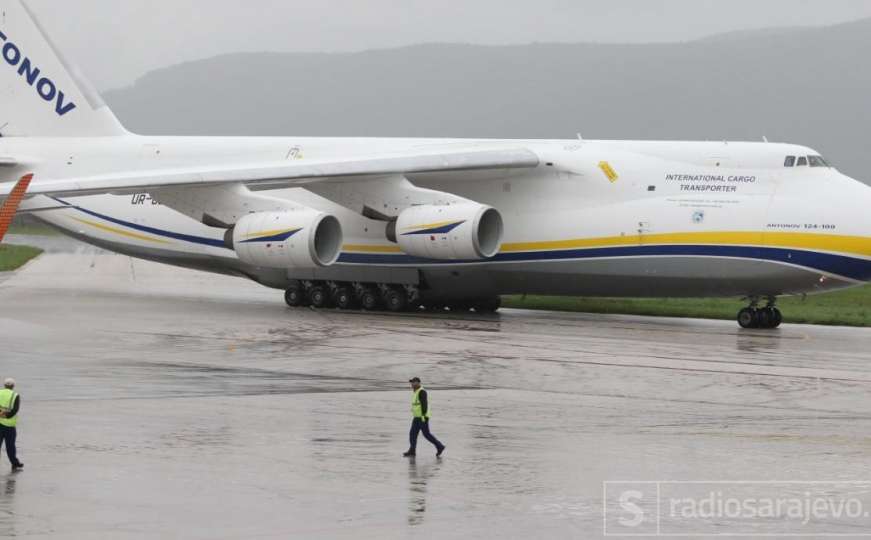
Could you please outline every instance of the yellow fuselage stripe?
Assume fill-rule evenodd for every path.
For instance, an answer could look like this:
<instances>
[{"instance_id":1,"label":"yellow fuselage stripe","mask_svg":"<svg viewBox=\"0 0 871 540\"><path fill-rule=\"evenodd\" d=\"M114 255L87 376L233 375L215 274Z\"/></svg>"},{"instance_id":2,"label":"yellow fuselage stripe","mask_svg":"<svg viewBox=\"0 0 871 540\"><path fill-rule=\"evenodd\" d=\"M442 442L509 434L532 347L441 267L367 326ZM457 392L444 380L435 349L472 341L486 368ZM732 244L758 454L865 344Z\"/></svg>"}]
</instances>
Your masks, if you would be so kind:
<instances>
[{"instance_id":1,"label":"yellow fuselage stripe","mask_svg":"<svg viewBox=\"0 0 871 540\"><path fill-rule=\"evenodd\" d=\"M76 221L104 231L135 239L162 244L171 244L171 242L127 231L88 220L77 218L70 218Z\"/></svg>"},{"instance_id":2,"label":"yellow fuselage stripe","mask_svg":"<svg viewBox=\"0 0 871 540\"><path fill-rule=\"evenodd\" d=\"M343 251L350 252L380 253L402 253L401 249L395 245L369 245L347 244L342 246Z\"/></svg>"},{"instance_id":3,"label":"yellow fuselage stripe","mask_svg":"<svg viewBox=\"0 0 871 540\"><path fill-rule=\"evenodd\" d=\"M745 245L839 252L862 256L871 257L871 237L824 234L780 232L685 232L659 234L619 236L548 241L505 243L499 251L503 253L534 251L543 251L640 245L695 244L718 245ZM342 247L344 251L371 253L401 253L401 249L395 245L373 245L349 244Z\"/></svg>"}]
</instances>

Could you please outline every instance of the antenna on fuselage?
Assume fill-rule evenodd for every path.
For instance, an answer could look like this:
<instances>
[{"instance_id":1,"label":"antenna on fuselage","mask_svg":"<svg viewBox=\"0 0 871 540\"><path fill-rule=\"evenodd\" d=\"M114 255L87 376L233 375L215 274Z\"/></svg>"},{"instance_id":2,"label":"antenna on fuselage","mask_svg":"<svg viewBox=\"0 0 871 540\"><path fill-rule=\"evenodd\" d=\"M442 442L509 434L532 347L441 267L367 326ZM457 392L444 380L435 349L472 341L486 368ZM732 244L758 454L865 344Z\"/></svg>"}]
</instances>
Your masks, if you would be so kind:
<instances>
[{"instance_id":1,"label":"antenna on fuselage","mask_svg":"<svg viewBox=\"0 0 871 540\"><path fill-rule=\"evenodd\" d=\"M578 139L578 140L582 141L584 140L582 135L579 131L576 135Z\"/></svg>"},{"instance_id":2,"label":"antenna on fuselage","mask_svg":"<svg viewBox=\"0 0 871 540\"><path fill-rule=\"evenodd\" d=\"M768 143L769 143L768 137L763 135L762 140L763 138L763 142Z\"/></svg>"}]
</instances>

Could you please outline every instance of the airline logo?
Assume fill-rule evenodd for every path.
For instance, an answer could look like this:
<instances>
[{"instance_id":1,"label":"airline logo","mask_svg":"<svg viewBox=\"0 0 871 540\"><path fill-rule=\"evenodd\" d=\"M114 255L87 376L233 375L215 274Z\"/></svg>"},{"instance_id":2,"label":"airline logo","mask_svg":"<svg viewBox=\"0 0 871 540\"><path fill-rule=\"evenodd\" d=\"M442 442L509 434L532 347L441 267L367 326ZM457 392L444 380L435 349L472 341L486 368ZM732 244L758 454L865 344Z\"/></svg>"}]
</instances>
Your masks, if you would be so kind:
<instances>
[{"instance_id":1,"label":"airline logo","mask_svg":"<svg viewBox=\"0 0 871 540\"><path fill-rule=\"evenodd\" d=\"M53 103L56 114L61 117L74 110L77 106L74 102L66 100L64 92L58 89L57 84L48 77L43 75L40 68L35 65L31 59L23 54L18 46L7 38L6 34L0 31L0 42L2 46L0 53L3 62L15 70L25 83L34 89L37 94L46 102Z\"/></svg>"}]
</instances>

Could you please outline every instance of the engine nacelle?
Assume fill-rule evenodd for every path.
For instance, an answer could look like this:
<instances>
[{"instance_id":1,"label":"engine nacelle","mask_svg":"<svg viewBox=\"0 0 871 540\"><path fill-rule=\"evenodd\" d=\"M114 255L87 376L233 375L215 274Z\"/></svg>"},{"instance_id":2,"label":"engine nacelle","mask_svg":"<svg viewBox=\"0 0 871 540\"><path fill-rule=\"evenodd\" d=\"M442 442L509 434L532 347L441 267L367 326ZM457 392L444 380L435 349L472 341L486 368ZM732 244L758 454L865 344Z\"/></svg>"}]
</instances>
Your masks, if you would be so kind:
<instances>
[{"instance_id":1,"label":"engine nacelle","mask_svg":"<svg viewBox=\"0 0 871 540\"><path fill-rule=\"evenodd\" d=\"M334 263L340 255L343 242L342 228L336 217L310 209L283 212L262 212L246 215L237 222L232 233L233 247L241 261L253 265L272 268L310 268L328 266Z\"/></svg>"},{"instance_id":2,"label":"engine nacelle","mask_svg":"<svg viewBox=\"0 0 871 540\"><path fill-rule=\"evenodd\" d=\"M473 203L450 205L424 205L411 207L402 212L395 223L388 231L388 237L397 242L404 253L418 257L441 260L472 260L485 259L495 256L501 247L503 235L503 223L500 213L491 207Z\"/></svg>"}]
</instances>

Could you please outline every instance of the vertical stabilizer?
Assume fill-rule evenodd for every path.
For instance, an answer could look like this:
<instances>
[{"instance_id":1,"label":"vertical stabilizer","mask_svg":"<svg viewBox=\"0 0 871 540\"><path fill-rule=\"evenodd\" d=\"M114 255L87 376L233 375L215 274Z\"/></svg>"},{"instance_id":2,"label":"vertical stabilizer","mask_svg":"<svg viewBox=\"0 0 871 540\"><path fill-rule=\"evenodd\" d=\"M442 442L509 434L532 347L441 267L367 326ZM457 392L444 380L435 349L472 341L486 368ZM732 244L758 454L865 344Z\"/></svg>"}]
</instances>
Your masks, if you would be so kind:
<instances>
[{"instance_id":1,"label":"vertical stabilizer","mask_svg":"<svg viewBox=\"0 0 871 540\"><path fill-rule=\"evenodd\" d=\"M78 137L121 136L127 133L96 92L64 61L63 57L45 34L33 14L21 0L0 0L0 135L7 137Z\"/></svg>"}]
</instances>

